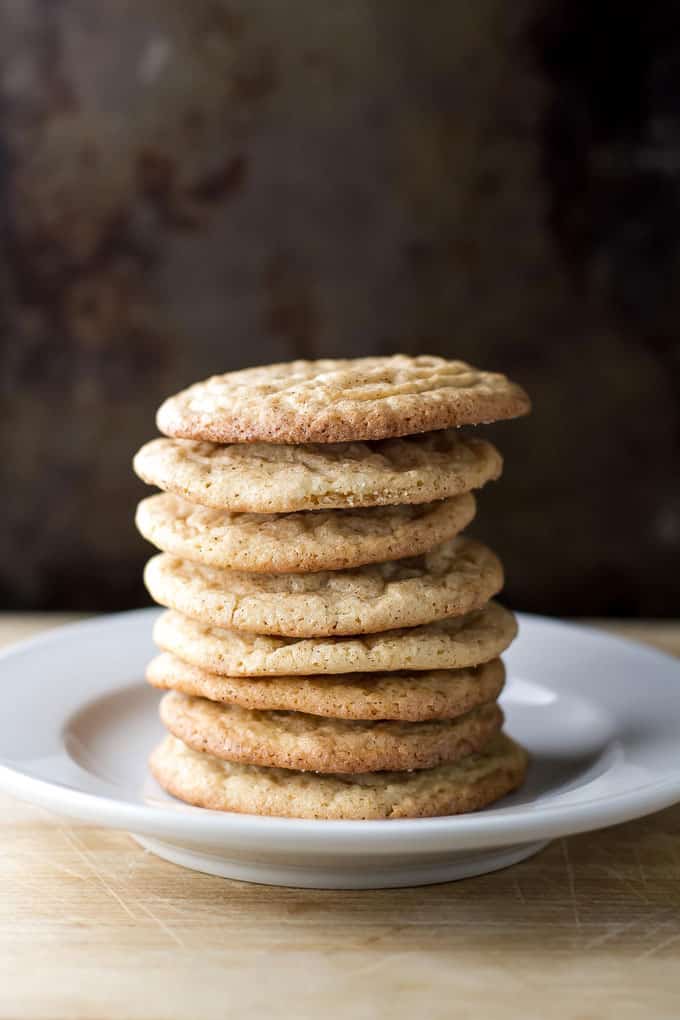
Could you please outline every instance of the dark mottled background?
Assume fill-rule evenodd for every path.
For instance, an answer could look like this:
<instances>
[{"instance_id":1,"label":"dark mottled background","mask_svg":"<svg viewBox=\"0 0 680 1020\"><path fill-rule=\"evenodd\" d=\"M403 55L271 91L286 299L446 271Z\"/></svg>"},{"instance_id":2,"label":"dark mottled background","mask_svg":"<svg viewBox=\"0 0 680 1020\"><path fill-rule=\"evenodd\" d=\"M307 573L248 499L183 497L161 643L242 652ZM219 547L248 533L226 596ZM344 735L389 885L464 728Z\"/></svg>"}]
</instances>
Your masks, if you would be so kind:
<instances>
[{"instance_id":1,"label":"dark mottled background","mask_svg":"<svg viewBox=\"0 0 680 1020\"><path fill-rule=\"evenodd\" d=\"M154 432L153 411L163 396L211 372L296 356L426 351L462 357L515 375L535 398L534 417L494 430L507 458L505 480L484 492L478 529L505 557L509 599L518 608L565 614L671 615L680 613L680 9L676 3L613 4L492 0L468 4L398 0L246 0L4 0L0 6L0 426L0 607L5 608L121 608L145 602L139 574L147 551L131 526L134 503L144 490L129 471L132 452Z\"/></svg>"}]
</instances>

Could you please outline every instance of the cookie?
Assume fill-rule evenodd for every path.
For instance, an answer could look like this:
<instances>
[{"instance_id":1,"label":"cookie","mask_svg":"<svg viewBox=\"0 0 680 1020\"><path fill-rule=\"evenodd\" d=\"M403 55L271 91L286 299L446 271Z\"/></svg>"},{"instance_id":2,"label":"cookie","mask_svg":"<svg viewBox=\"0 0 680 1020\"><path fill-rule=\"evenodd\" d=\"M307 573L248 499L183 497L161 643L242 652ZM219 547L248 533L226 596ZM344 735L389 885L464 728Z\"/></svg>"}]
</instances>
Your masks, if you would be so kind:
<instances>
[{"instance_id":1,"label":"cookie","mask_svg":"<svg viewBox=\"0 0 680 1020\"><path fill-rule=\"evenodd\" d=\"M465 425L486 423L527 414L531 406L525 391L500 374L481 371L461 361L450 361L440 357L395 355L341 360L298 361L236 371L205 380L164 401L157 414L158 429L168 436L217 442L326 443L381 439Z\"/></svg>"},{"instance_id":2,"label":"cookie","mask_svg":"<svg viewBox=\"0 0 680 1020\"><path fill-rule=\"evenodd\" d=\"M153 686L253 710L292 711L339 719L388 719L409 722L454 718L498 698L503 688L505 672L500 658L469 669L334 675L320 677L229 677L213 673L185 662L169 653L162 653L154 658L147 668L146 677Z\"/></svg>"},{"instance_id":3,"label":"cookie","mask_svg":"<svg viewBox=\"0 0 680 1020\"><path fill-rule=\"evenodd\" d=\"M143 446L134 458L134 469L142 480L200 505L235 512L260 513L286 513L294 511L427 503L468 492L501 475L502 457L490 443L451 430L369 444L360 442L325 445L283 446L262 443L224 445L180 439L155 439Z\"/></svg>"},{"instance_id":4,"label":"cookie","mask_svg":"<svg viewBox=\"0 0 680 1020\"><path fill-rule=\"evenodd\" d=\"M346 775L327 775L236 764L192 750L175 737L167 736L150 758L150 768L158 783L175 797L194 805L214 810L262 815L316 819L388 819L452 815L480 810L517 788L525 777L528 761L526 751L504 734L498 734L482 750L455 763L424 770Z\"/></svg>"},{"instance_id":5,"label":"cookie","mask_svg":"<svg viewBox=\"0 0 680 1020\"><path fill-rule=\"evenodd\" d=\"M256 676L307 675L467 668L496 658L514 639L518 628L513 614L492 601L482 609L465 616L451 618L422 626L357 637L301 639L248 634L205 625L174 611L167 611L158 618L154 627L154 639L162 650L171 652L183 660L215 673L236 676Z\"/></svg>"},{"instance_id":6,"label":"cookie","mask_svg":"<svg viewBox=\"0 0 680 1020\"><path fill-rule=\"evenodd\" d=\"M324 511L301 511L285 514L234 513L198 506L170 493L159 493L143 500L137 508L136 523L141 534L158 548L181 558L220 568L269 573L303 572L344 569L419 554L453 537L465 528L475 516L475 499L471 492L430 503Z\"/></svg>"},{"instance_id":7,"label":"cookie","mask_svg":"<svg viewBox=\"0 0 680 1020\"><path fill-rule=\"evenodd\" d=\"M503 570L496 556L479 542L459 536L421 556L358 567L351 570L295 574L258 574L220 570L160 553L148 562L144 574L146 586L156 602L213 626L259 634L305 637L359 634L416 626L478 609L502 588Z\"/></svg>"},{"instance_id":8,"label":"cookie","mask_svg":"<svg viewBox=\"0 0 680 1020\"><path fill-rule=\"evenodd\" d=\"M162 698L160 709L162 722L171 733L192 749L231 761L253 765L327 773L348 773L429 768L459 759L481 749L500 729L503 719L502 710L494 703L481 706L455 719L421 722L335 720L296 712L251 711L234 705L221 704L171 691Z\"/></svg>"}]
</instances>

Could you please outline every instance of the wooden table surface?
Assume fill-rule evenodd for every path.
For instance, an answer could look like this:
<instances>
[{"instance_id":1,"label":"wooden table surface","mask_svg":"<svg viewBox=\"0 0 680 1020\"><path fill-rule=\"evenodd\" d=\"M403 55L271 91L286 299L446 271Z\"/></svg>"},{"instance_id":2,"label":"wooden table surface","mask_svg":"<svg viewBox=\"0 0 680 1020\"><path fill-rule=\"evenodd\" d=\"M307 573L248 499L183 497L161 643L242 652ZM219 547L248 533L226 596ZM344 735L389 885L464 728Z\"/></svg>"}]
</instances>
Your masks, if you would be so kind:
<instances>
[{"instance_id":1,"label":"wooden table surface","mask_svg":"<svg viewBox=\"0 0 680 1020\"><path fill-rule=\"evenodd\" d=\"M680 1015L680 806L629 824L552 843L537 857L499 873L455 883L414 889L359 892L305 891L249 885L200 875L166 863L139 849L126 834L87 827L0 795L2 838L0 845L0 1019L7 1020L208 1020L229 1017L371 1020L410 1018L545 1018L677 1020ZM680 625L650 623L610 627L680 655ZM65 620L57 616L0 617L0 643L7 643Z\"/></svg>"}]
</instances>

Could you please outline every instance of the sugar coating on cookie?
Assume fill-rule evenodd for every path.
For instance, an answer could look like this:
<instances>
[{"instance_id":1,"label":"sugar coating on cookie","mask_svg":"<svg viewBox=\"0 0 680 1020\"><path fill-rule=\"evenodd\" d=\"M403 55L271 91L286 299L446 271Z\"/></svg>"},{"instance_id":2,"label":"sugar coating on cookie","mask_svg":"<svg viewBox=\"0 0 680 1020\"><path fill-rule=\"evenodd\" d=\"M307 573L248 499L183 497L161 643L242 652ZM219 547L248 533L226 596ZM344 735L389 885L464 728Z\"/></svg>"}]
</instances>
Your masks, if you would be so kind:
<instances>
[{"instance_id":1,"label":"sugar coating on cookie","mask_svg":"<svg viewBox=\"0 0 680 1020\"><path fill-rule=\"evenodd\" d=\"M527 751L504 734L499 734L480 751L454 763L418 771L328 775L231 763L207 754L194 751L177 738L168 735L150 758L151 771L160 785L173 795L188 803L214 810L271 816L345 820L390 819L450 815L480 810L519 787L525 776L528 762Z\"/></svg>"},{"instance_id":2,"label":"sugar coating on cookie","mask_svg":"<svg viewBox=\"0 0 680 1020\"><path fill-rule=\"evenodd\" d=\"M150 662L146 672L147 681L161 690L175 690L190 695L258 710L293 711L339 719L390 719L408 722L454 718L498 698L503 688L505 673L502 661L498 659L468 669L313 676L253 677L232 677L216 674L186 662L169 653L161 653Z\"/></svg>"},{"instance_id":3,"label":"sugar coating on cookie","mask_svg":"<svg viewBox=\"0 0 680 1020\"><path fill-rule=\"evenodd\" d=\"M294 446L262 443L220 444L182 439L156 439L144 445L134 457L134 470L143 481L203 506L235 512L272 514L308 510L335 509L429 503L471 491L500 476L503 458L491 443L451 430L368 443L356 442Z\"/></svg>"},{"instance_id":4,"label":"sugar coating on cookie","mask_svg":"<svg viewBox=\"0 0 680 1020\"><path fill-rule=\"evenodd\" d=\"M313 510L276 514L237 513L203 507L168 492L153 495L141 501L137 509L136 524L142 535L159 549L185 559L215 567L263 573L281 573L301 571L338 570L419 554L455 536L471 522L475 514L475 498L471 492L428 503L338 510Z\"/></svg>"},{"instance_id":5,"label":"sugar coating on cookie","mask_svg":"<svg viewBox=\"0 0 680 1020\"><path fill-rule=\"evenodd\" d=\"M481 749L502 726L502 711L495 702L480 706L455 719L420 722L341 720L295 712L248 710L236 705L222 704L172 691L163 696L160 709L162 722L170 732L195 750L242 763L308 771L342 773L429 768L445 762L451 762Z\"/></svg>"},{"instance_id":6,"label":"sugar coating on cookie","mask_svg":"<svg viewBox=\"0 0 680 1020\"><path fill-rule=\"evenodd\" d=\"M160 553L148 562L144 575L147 588L156 602L213 626L259 634L307 637L359 634L416 626L478 609L502 588L504 574L499 560L486 546L460 535L422 555L340 571L286 574L259 574L221 570Z\"/></svg>"},{"instance_id":7,"label":"sugar coating on cookie","mask_svg":"<svg viewBox=\"0 0 680 1020\"><path fill-rule=\"evenodd\" d=\"M222 443L262 441L272 443L331 443L361 440L375 440L515 417L529 412L530 403L525 391L502 375L479 370L464 362L429 356L395 356L289 362L232 372L202 381L167 399L157 413L158 430L169 436Z\"/></svg>"},{"instance_id":8,"label":"sugar coating on cookie","mask_svg":"<svg viewBox=\"0 0 680 1020\"><path fill-rule=\"evenodd\" d=\"M499 656L517 635L517 625L514 615L495 602L490 602L482 609L464 616L450 618L422 626L351 637L291 638L252 634L208 626L172 610L161 614L154 627L154 640L162 650L171 652L183 660L215 673L236 676L309 675L402 670L458 669L481 664Z\"/></svg>"}]
</instances>

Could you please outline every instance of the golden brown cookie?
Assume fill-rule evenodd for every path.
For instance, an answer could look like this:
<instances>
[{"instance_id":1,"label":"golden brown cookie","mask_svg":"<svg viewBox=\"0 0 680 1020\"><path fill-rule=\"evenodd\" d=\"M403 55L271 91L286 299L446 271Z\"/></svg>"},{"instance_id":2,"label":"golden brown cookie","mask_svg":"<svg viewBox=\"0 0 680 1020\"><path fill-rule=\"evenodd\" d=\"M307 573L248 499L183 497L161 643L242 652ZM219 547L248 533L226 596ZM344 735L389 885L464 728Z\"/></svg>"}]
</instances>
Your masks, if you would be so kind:
<instances>
[{"instance_id":1,"label":"golden brown cookie","mask_svg":"<svg viewBox=\"0 0 680 1020\"><path fill-rule=\"evenodd\" d=\"M134 457L134 469L142 480L200 505L237 512L272 514L298 511L427 503L463 494L500 476L503 461L494 446L487 442L452 430L372 443L313 444L305 446L280 446L264 443L223 445L180 439L156 439L143 446Z\"/></svg>"},{"instance_id":2,"label":"golden brown cookie","mask_svg":"<svg viewBox=\"0 0 680 1020\"><path fill-rule=\"evenodd\" d=\"M525 391L500 374L481 371L461 361L450 361L440 357L396 355L342 360L296 361L243 370L209 378L166 400L159 409L156 422L160 431L169 436L218 442L329 443L379 439L512 418L529 412L530 403Z\"/></svg>"},{"instance_id":3,"label":"golden brown cookie","mask_svg":"<svg viewBox=\"0 0 680 1020\"><path fill-rule=\"evenodd\" d=\"M459 759L480 750L502 726L502 710L494 703L481 706L455 719L420 722L338 720L295 712L250 711L235 705L221 704L172 691L163 697L160 708L162 722L169 731L189 747L230 761L262 766L328 773L348 773L429 768Z\"/></svg>"},{"instance_id":4,"label":"golden brown cookie","mask_svg":"<svg viewBox=\"0 0 680 1020\"><path fill-rule=\"evenodd\" d=\"M306 572L343 569L419 554L453 537L467 527L475 514L475 499L471 492L429 503L326 511L321 510L276 514L235 513L198 506L170 493L159 493L143 500L137 508L136 523L143 536L160 549L179 557L219 568L268 573Z\"/></svg>"},{"instance_id":5,"label":"golden brown cookie","mask_svg":"<svg viewBox=\"0 0 680 1020\"><path fill-rule=\"evenodd\" d=\"M457 762L425 770L344 775L327 775L236 764L194 751L173 736L167 736L151 756L150 767L159 784L174 796L191 804L214 810L262 815L318 819L388 819L450 815L475 811L485 807L517 788L524 780L528 760L526 752L506 735L500 733L481 751Z\"/></svg>"},{"instance_id":6,"label":"golden brown cookie","mask_svg":"<svg viewBox=\"0 0 680 1020\"><path fill-rule=\"evenodd\" d=\"M161 653L148 665L146 677L153 686L219 702L234 704L251 710L292 711L339 719L389 719L410 722L454 718L498 698L503 688L505 672L500 658L469 669L335 675L320 677L232 677L216 674L185 662L169 653Z\"/></svg>"},{"instance_id":7,"label":"golden brown cookie","mask_svg":"<svg viewBox=\"0 0 680 1020\"><path fill-rule=\"evenodd\" d=\"M455 617L422 626L356 637L297 639L248 634L204 625L175 611L167 611L157 619L154 629L154 639L162 650L171 652L183 660L215 673L236 676L318 675L326 674L467 668L496 658L514 639L518 628L513 614L492 601L482 609L462 617Z\"/></svg>"},{"instance_id":8,"label":"golden brown cookie","mask_svg":"<svg viewBox=\"0 0 680 1020\"><path fill-rule=\"evenodd\" d=\"M496 556L480 543L461 535L421 556L358 567L351 570L295 574L258 574L220 570L160 553L147 563L144 576L147 588L156 602L213 626L253 633L301 637L361 634L420 625L450 616L463 615L481 607L502 588L503 570Z\"/></svg>"}]
</instances>

